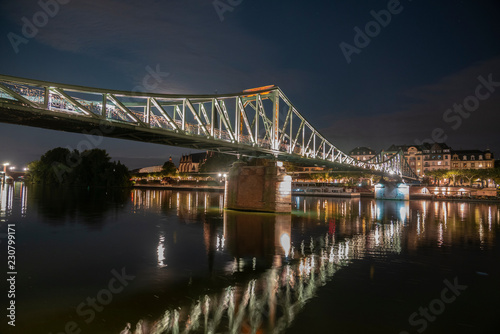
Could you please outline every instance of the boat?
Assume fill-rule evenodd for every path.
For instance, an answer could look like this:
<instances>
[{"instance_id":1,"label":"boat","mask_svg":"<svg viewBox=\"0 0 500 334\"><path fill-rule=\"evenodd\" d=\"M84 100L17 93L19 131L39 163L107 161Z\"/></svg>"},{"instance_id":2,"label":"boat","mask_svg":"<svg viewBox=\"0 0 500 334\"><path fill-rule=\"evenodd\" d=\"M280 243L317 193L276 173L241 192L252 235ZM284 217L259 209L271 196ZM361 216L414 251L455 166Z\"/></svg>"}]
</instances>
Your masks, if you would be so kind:
<instances>
[{"instance_id":1,"label":"boat","mask_svg":"<svg viewBox=\"0 0 500 334\"><path fill-rule=\"evenodd\" d=\"M338 184L321 182L292 182L292 195L315 196L338 197L356 198L360 198L360 193L353 191L353 189L346 187L339 186Z\"/></svg>"}]
</instances>

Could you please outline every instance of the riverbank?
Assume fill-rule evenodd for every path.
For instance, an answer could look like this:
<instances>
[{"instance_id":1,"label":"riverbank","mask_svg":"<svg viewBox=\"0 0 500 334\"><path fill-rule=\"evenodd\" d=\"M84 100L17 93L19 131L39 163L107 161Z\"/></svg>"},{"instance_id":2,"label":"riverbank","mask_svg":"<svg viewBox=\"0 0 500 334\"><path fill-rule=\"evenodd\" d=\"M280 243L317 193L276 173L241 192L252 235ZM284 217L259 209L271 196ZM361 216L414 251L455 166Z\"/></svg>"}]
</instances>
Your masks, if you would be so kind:
<instances>
[{"instance_id":1,"label":"riverbank","mask_svg":"<svg viewBox=\"0 0 500 334\"><path fill-rule=\"evenodd\" d=\"M205 186L183 185L171 185L149 184L137 184L132 187L142 189L150 189L173 190L198 191L224 192L224 186ZM413 201L421 200L438 201L459 202L482 203L491 203L500 204L500 198L484 199L462 198L438 198L434 197L422 198L418 197L412 198L413 197L410 193L410 200ZM374 194L369 192L361 192L360 195L361 198L374 198ZM308 194L306 195L321 197L334 197L320 194L322 193L318 193L316 194ZM300 196L305 195L295 193L291 196ZM346 196L334 196L338 198L342 197L349 198L353 198Z\"/></svg>"},{"instance_id":2,"label":"riverbank","mask_svg":"<svg viewBox=\"0 0 500 334\"><path fill-rule=\"evenodd\" d=\"M195 190L219 192L223 192L224 190L224 186L204 186L182 185L171 185L151 184L137 184L133 186L134 188L145 189L149 189L172 190L184 190L188 191Z\"/></svg>"}]
</instances>

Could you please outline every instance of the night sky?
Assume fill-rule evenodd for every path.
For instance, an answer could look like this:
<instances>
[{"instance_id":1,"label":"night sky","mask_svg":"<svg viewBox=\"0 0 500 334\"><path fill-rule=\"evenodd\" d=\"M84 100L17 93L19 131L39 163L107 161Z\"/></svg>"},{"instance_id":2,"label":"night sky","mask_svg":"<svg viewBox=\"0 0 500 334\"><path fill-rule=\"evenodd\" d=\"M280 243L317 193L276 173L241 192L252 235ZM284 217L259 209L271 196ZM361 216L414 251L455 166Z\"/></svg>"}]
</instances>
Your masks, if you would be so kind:
<instances>
[{"instance_id":1,"label":"night sky","mask_svg":"<svg viewBox=\"0 0 500 334\"><path fill-rule=\"evenodd\" d=\"M160 71L159 82L147 82L147 90L166 93L225 93L272 84L279 85L301 113L336 146L347 152L357 146L368 146L378 151L394 144L415 144L431 138L443 140L454 149L490 149L500 158L500 4L499 0L441 1L424 0L380 1L345 1L155 0L132 1L114 0L45 0L39 1L14 0L0 2L0 74L94 87L137 91L150 69ZM17 166L28 164L49 149L59 146L75 148L83 135L4 124L0 124L0 162L8 161ZM134 168L163 163L171 154L176 162L181 155L195 150L105 138L99 147L107 150L112 158ZM50 4L48 20L28 37L23 35L23 26L43 17L43 3Z\"/></svg>"}]
</instances>

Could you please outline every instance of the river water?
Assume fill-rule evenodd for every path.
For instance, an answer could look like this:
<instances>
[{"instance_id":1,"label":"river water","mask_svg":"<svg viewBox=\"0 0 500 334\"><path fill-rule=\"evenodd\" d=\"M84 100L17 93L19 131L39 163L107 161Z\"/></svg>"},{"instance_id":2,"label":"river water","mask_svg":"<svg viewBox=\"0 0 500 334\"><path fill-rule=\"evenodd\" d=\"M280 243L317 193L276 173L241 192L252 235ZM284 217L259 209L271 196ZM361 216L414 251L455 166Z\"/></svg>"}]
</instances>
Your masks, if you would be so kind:
<instances>
[{"instance_id":1,"label":"river water","mask_svg":"<svg viewBox=\"0 0 500 334\"><path fill-rule=\"evenodd\" d=\"M0 195L0 243L2 267L2 310L15 301L15 327L9 325L8 311L2 316L1 333L142 333L465 333L495 333L500 311L500 253L499 249L500 205L492 203L409 201L377 201L369 199L342 199L311 197L293 197L293 214L246 213L223 210L223 193L138 189L114 192L34 187L18 183L2 187ZM15 231L15 275L8 274L8 235ZM15 285L5 281L13 276ZM7 296L14 288L15 296Z\"/></svg>"}]
</instances>

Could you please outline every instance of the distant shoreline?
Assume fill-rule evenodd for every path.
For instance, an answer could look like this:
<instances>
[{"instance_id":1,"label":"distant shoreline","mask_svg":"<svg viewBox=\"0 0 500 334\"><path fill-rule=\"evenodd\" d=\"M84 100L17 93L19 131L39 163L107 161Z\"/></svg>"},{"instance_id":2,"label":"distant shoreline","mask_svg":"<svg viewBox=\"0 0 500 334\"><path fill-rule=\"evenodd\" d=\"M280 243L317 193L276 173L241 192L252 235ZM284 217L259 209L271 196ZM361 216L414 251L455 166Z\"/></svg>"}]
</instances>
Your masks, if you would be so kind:
<instances>
[{"instance_id":1,"label":"distant shoreline","mask_svg":"<svg viewBox=\"0 0 500 334\"><path fill-rule=\"evenodd\" d=\"M218 192L224 192L224 186L183 186L163 185L147 184L145 185L134 185L133 188L149 189L172 190L196 190ZM500 199L487 199L451 198L450 199L444 198L415 198L409 200L412 201L424 200L431 201L466 202L485 203L491 203L500 204ZM364 198L373 198L373 194L365 194L363 193L361 197ZM314 195L320 197L330 197L328 196ZM302 196L296 194L292 194L292 196Z\"/></svg>"},{"instance_id":2,"label":"distant shoreline","mask_svg":"<svg viewBox=\"0 0 500 334\"><path fill-rule=\"evenodd\" d=\"M180 185L169 185L147 184L136 184L132 186L134 187L133 188L156 189L167 190L197 190L212 191L216 191L223 192L224 190L224 186L202 186Z\"/></svg>"}]
</instances>

